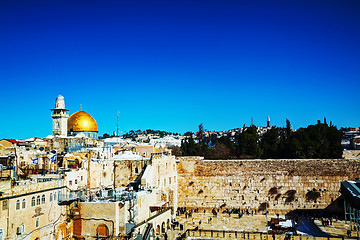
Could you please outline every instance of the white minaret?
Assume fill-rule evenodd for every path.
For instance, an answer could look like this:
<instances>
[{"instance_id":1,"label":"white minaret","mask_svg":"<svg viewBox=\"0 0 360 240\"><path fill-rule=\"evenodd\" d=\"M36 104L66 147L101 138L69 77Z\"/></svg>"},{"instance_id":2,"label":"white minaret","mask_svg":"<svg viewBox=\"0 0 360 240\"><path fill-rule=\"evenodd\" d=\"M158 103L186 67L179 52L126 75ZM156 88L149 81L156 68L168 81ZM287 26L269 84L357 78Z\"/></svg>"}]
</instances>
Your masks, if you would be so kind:
<instances>
[{"instance_id":1,"label":"white minaret","mask_svg":"<svg viewBox=\"0 0 360 240\"><path fill-rule=\"evenodd\" d=\"M67 120L69 116L67 112L70 110L65 109L65 103L64 98L63 96L59 94L57 98L56 97L55 108L51 110L52 112L51 116L53 120L53 135L67 136Z\"/></svg>"}]
</instances>

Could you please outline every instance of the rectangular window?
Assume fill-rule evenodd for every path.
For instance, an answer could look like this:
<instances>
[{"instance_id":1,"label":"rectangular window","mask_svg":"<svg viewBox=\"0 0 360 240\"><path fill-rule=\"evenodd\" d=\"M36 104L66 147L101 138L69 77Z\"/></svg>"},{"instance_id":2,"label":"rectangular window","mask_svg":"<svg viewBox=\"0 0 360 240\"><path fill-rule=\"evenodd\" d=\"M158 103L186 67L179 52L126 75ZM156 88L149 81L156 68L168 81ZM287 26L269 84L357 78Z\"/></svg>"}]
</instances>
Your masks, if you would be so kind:
<instances>
[{"instance_id":1,"label":"rectangular window","mask_svg":"<svg viewBox=\"0 0 360 240\"><path fill-rule=\"evenodd\" d=\"M75 179L75 184L77 184L77 179Z\"/></svg>"},{"instance_id":2,"label":"rectangular window","mask_svg":"<svg viewBox=\"0 0 360 240\"><path fill-rule=\"evenodd\" d=\"M6 210L8 206L7 201L8 200L4 200L2 204L2 209L5 210Z\"/></svg>"},{"instance_id":3,"label":"rectangular window","mask_svg":"<svg viewBox=\"0 0 360 240\"><path fill-rule=\"evenodd\" d=\"M37 218L36 221L36 228L40 227L39 226L39 218Z\"/></svg>"},{"instance_id":4,"label":"rectangular window","mask_svg":"<svg viewBox=\"0 0 360 240\"><path fill-rule=\"evenodd\" d=\"M81 181L83 181L83 176L81 176Z\"/></svg>"},{"instance_id":5,"label":"rectangular window","mask_svg":"<svg viewBox=\"0 0 360 240\"><path fill-rule=\"evenodd\" d=\"M70 187L72 185L72 181L70 179L69 184Z\"/></svg>"}]
</instances>

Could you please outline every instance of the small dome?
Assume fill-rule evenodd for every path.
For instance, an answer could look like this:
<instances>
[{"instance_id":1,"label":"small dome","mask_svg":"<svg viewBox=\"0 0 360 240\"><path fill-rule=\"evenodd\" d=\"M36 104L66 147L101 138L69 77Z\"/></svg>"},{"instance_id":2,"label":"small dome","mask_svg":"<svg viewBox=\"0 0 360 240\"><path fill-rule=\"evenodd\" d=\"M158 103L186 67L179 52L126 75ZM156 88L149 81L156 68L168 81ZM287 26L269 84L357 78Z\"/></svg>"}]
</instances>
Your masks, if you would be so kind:
<instances>
[{"instance_id":1,"label":"small dome","mask_svg":"<svg viewBox=\"0 0 360 240\"><path fill-rule=\"evenodd\" d=\"M56 99L56 101L60 100L64 100L64 97L60 94L59 94Z\"/></svg>"},{"instance_id":2,"label":"small dome","mask_svg":"<svg viewBox=\"0 0 360 240\"><path fill-rule=\"evenodd\" d=\"M59 94L56 99L55 106L56 109L65 109L65 102L64 97L60 94Z\"/></svg>"},{"instance_id":3,"label":"small dome","mask_svg":"<svg viewBox=\"0 0 360 240\"><path fill-rule=\"evenodd\" d=\"M68 119L68 132L98 132L98 129L97 124L94 118L89 114L83 111L78 111L70 116Z\"/></svg>"}]
</instances>

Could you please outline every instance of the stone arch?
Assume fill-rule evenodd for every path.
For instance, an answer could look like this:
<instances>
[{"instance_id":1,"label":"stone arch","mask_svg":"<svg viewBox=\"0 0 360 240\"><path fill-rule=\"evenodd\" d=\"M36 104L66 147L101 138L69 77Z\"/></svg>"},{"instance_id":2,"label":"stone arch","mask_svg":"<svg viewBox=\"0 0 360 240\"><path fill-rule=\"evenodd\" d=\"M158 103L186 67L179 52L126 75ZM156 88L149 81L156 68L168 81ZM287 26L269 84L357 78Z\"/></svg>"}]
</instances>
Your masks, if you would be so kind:
<instances>
[{"instance_id":1,"label":"stone arch","mask_svg":"<svg viewBox=\"0 0 360 240\"><path fill-rule=\"evenodd\" d=\"M104 224L100 224L100 226L99 224L96 230L96 236L107 236L105 237L109 236L109 231L108 227Z\"/></svg>"},{"instance_id":2,"label":"stone arch","mask_svg":"<svg viewBox=\"0 0 360 240\"><path fill-rule=\"evenodd\" d=\"M170 224L170 219L167 219L167 222L166 227L168 231L171 227Z\"/></svg>"},{"instance_id":3,"label":"stone arch","mask_svg":"<svg viewBox=\"0 0 360 240\"><path fill-rule=\"evenodd\" d=\"M165 222L162 222L161 227L161 233L165 233L166 229L165 228Z\"/></svg>"},{"instance_id":4,"label":"stone arch","mask_svg":"<svg viewBox=\"0 0 360 240\"><path fill-rule=\"evenodd\" d=\"M152 236L155 236L155 232L154 228L152 228L151 233Z\"/></svg>"},{"instance_id":5,"label":"stone arch","mask_svg":"<svg viewBox=\"0 0 360 240\"><path fill-rule=\"evenodd\" d=\"M157 225L156 230L156 234L159 235L160 233L160 225Z\"/></svg>"}]
</instances>

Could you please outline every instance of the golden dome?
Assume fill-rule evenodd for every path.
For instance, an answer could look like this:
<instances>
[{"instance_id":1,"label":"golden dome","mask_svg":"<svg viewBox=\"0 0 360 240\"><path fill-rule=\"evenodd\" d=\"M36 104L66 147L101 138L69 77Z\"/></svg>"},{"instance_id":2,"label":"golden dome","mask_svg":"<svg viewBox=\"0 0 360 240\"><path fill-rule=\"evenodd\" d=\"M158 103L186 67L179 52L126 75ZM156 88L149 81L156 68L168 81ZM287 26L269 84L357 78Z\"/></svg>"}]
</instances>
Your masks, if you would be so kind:
<instances>
[{"instance_id":1,"label":"golden dome","mask_svg":"<svg viewBox=\"0 0 360 240\"><path fill-rule=\"evenodd\" d=\"M97 124L94 118L89 114L83 111L78 111L69 117L67 122L68 132L83 132L87 131L92 132L98 132L98 129Z\"/></svg>"}]
</instances>

